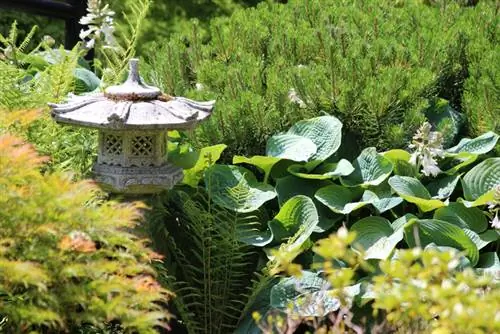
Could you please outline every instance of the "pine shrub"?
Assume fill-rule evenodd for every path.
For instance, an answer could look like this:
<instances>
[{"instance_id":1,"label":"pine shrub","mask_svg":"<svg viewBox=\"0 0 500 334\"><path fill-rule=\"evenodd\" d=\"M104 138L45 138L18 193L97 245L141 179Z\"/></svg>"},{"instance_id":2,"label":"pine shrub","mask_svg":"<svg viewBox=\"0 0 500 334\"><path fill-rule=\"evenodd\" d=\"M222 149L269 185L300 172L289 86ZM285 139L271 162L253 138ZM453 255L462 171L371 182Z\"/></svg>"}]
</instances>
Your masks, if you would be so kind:
<instances>
[{"instance_id":1,"label":"pine shrub","mask_svg":"<svg viewBox=\"0 0 500 334\"><path fill-rule=\"evenodd\" d=\"M454 2L442 6L425 4L420 1L361 1L312 0L308 1L290 1L286 4L262 3L256 7L237 11L229 18L219 18L212 20L208 34L194 22L187 31L153 47L144 55L150 66L148 80L171 94L203 99L217 98L216 112L197 134L201 144L225 142L229 147L228 154L261 154L268 135L285 129L298 120L327 113L337 116L361 146L376 146L382 149L405 146L414 131L425 118L425 113L435 98L446 98L454 108L467 114L470 132L483 132L494 125L497 78L498 53L494 47L496 40L496 9L493 2L480 2L476 7L464 7Z\"/></svg>"}]
</instances>

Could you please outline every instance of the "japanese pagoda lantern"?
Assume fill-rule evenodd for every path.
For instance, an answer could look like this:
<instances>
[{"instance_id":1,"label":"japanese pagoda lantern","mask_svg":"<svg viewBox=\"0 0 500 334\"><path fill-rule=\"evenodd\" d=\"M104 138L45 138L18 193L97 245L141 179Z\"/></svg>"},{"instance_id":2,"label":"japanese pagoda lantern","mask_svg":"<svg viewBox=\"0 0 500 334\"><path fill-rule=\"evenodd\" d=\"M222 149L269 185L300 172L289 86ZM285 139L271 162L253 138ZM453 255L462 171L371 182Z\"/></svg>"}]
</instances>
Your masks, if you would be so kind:
<instances>
[{"instance_id":1,"label":"japanese pagoda lantern","mask_svg":"<svg viewBox=\"0 0 500 334\"><path fill-rule=\"evenodd\" d=\"M210 116L214 108L215 101L199 102L184 98L164 95L158 88L150 86L142 82L138 70L138 59L131 59L128 79L121 85L108 87L104 92L79 96L71 96L64 104L49 104L52 108L52 118L59 123L99 129L98 158L92 170L96 181L107 191L126 194L150 194L171 188L182 179L183 170L167 162L167 130L180 130L193 128L196 124Z\"/></svg>"}]
</instances>

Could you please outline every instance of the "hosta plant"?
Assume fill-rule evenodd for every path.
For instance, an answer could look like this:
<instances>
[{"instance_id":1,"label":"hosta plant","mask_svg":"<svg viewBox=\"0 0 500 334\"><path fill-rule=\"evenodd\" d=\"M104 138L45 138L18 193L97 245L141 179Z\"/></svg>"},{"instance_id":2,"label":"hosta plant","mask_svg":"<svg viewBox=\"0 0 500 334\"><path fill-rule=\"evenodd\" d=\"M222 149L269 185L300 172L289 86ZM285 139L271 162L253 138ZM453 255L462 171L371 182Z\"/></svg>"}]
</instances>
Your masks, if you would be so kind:
<instances>
[{"instance_id":1,"label":"hosta plant","mask_svg":"<svg viewBox=\"0 0 500 334\"><path fill-rule=\"evenodd\" d=\"M144 242L130 232L141 218L141 210L145 207L137 202L123 203L99 201L99 189L90 181L73 183L70 175L60 174L41 175L39 169L47 159L39 156L31 146L12 136L5 134L0 136L0 254L0 320L0 328L7 333L75 333L80 326L92 325L96 328L103 328L107 322L114 324L126 333L157 333L156 328L165 327L170 316L165 307L170 294L157 281L151 262L159 259L158 255L145 246Z\"/></svg>"},{"instance_id":2,"label":"hosta plant","mask_svg":"<svg viewBox=\"0 0 500 334\"><path fill-rule=\"evenodd\" d=\"M286 132L269 137L264 155L250 157L234 156L232 165L221 165L214 162L221 156L217 147L206 147L185 171L185 186L201 189L209 196L211 205L246 218L245 223L234 223L234 241L263 249L261 263L270 262L264 266L250 294L239 323L238 333L256 333L260 330L252 319L252 312L264 313L273 311L273 285L280 284L279 273L286 270L297 273L297 264L310 271L315 258L311 248L313 242L323 237L341 225L356 235L351 248L362 255L361 260L376 269L383 261L390 261L399 250L410 248L447 247L460 252L470 269L479 275L486 273L496 280L500 278L500 269L497 255L499 232L497 228L497 215L500 197L500 159L490 154L498 141L499 135L489 132L473 139L464 138L455 146L445 149L441 135L428 122L423 125L406 150L398 149L379 152L373 147L366 148L355 158L348 159L351 142L343 141L342 124L336 117L326 115L298 122ZM360 280L370 272L349 274L349 263L345 263L339 258L335 264L346 268L346 280ZM330 313L339 310L339 301L325 299ZM183 154L177 145L173 161L191 152L186 148ZM358 298L361 293L359 289L353 288L349 291L350 299ZM276 267L273 261L289 265Z\"/></svg>"}]
</instances>

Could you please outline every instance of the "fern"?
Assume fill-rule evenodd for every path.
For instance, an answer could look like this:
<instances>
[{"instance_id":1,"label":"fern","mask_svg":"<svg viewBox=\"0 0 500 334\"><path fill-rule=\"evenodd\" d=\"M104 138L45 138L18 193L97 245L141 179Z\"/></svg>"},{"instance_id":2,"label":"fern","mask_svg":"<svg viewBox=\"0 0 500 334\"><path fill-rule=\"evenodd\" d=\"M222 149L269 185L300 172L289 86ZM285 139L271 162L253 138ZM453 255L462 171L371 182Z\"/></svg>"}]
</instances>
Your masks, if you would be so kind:
<instances>
[{"instance_id":1,"label":"fern","mask_svg":"<svg viewBox=\"0 0 500 334\"><path fill-rule=\"evenodd\" d=\"M246 301L245 293L251 281L251 275L256 266L256 257L251 247L238 241L239 228L255 220L252 215L241 215L215 206L203 189L199 188L189 195L186 191L179 189L168 195L159 197L149 221L153 231L152 235L158 248L167 255L166 264L169 274L176 277L175 281L171 277L166 280L167 285L176 295L174 302L178 312L189 333L228 333L234 330Z\"/></svg>"},{"instance_id":2,"label":"fern","mask_svg":"<svg viewBox=\"0 0 500 334\"><path fill-rule=\"evenodd\" d=\"M23 64L22 57L36 32L38 28L36 25L32 27L29 33L25 37L20 44L18 44L19 32L17 28L17 21L14 21L11 26L11 28L7 37L3 36L0 32L0 43L4 45L0 49L9 60L11 60L14 65L18 66Z\"/></svg>"}]
</instances>

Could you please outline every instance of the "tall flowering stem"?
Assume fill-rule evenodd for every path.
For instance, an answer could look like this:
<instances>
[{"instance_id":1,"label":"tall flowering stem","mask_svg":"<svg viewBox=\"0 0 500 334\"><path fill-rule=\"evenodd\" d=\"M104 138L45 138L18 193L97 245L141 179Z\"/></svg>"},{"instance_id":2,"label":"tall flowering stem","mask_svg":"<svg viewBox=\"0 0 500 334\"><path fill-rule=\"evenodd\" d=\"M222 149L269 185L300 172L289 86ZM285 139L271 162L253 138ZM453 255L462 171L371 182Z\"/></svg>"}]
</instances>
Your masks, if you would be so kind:
<instances>
[{"instance_id":1,"label":"tall flowering stem","mask_svg":"<svg viewBox=\"0 0 500 334\"><path fill-rule=\"evenodd\" d=\"M79 23L89 27L85 30L81 29L79 36L85 43L85 47L88 49L94 48L97 42L101 42L103 46L111 48L116 47L117 44L114 35L115 28L113 18L115 12L110 9L108 4L106 4L101 0L88 0L87 5L87 14L80 19Z\"/></svg>"}]
</instances>

